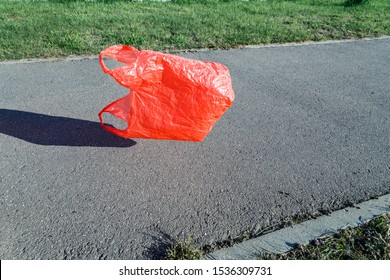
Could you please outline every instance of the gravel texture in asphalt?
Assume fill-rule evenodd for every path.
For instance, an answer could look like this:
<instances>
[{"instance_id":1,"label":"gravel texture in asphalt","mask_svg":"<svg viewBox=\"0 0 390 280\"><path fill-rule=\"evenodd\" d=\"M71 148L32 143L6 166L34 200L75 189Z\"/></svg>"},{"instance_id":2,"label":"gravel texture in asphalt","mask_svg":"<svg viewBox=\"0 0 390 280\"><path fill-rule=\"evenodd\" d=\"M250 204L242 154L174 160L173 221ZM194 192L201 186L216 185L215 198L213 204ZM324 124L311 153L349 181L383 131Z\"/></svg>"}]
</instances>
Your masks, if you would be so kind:
<instances>
[{"instance_id":1,"label":"gravel texture in asphalt","mask_svg":"<svg viewBox=\"0 0 390 280\"><path fill-rule=\"evenodd\" d=\"M234 104L216 124L205 140L200 143L119 138L101 129L97 115L104 106L128 92L102 72L97 59L26 63L0 63L0 259L159 259L173 238L184 238L191 234L196 244L201 245L239 235L243 232L257 232L292 216L338 209L390 192L390 38L352 42L281 46L246 49L195 52L178 54L185 57L222 63L230 69L236 97Z\"/></svg>"}]
</instances>

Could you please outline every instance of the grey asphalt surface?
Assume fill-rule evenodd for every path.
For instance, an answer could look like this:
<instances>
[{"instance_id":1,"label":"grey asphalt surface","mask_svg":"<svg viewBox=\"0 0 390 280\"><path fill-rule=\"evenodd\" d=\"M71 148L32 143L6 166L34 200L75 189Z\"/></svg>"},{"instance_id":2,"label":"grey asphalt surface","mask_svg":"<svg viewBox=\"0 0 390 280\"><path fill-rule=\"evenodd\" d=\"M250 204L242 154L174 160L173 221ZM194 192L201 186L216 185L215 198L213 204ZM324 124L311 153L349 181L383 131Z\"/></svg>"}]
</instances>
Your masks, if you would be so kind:
<instances>
[{"instance_id":1,"label":"grey asphalt surface","mask_svg":"<svg viewBox=\"0 0 390 280\"><path fill-rule=\"evenodd\" d=\"M202 143L119 138L101 129L97 114L107 104L128 93L110 77L102 73L97 59L49 62L19 63L0 63L0 259L159 259L172 238L183 238L192 234L195 244L202 245L236 236L245 231L258 232L291 216L338 209L390 192L390 38L364 41L200 52L179 54L186 57L223 63L230 69L236 96L235 102Z\"/></svg>"}]
</instances>

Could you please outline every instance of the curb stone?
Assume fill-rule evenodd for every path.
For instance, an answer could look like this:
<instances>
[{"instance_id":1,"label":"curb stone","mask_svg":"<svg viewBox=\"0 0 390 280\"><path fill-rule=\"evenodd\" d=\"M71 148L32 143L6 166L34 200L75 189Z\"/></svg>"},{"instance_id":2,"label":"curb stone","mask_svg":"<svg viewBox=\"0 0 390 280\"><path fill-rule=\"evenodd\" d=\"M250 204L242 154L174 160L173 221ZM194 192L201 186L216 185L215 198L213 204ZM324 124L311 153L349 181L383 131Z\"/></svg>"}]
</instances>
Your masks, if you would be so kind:
<instances>
[{"instance_id":1,"label":"curb stone","mask_svg":"<svg viewBox=\"0 0 390 280\"><path fill-rule=\"evenodd\" d=\"M348 207L344 209L336 211L327 216L321 216L315 219L306 221L256 238L239 243L230 248L225 248L212 253L206 254L202 259L211 260L248 260L259 259L263 253L267 252L279 254L284 253L295 248L297 244L306 244L315 239L333 235L338 231L350 227L357 227L377 217L390 212L390 194L358 204L353 207Z\"/></svg>"}]
</instances>

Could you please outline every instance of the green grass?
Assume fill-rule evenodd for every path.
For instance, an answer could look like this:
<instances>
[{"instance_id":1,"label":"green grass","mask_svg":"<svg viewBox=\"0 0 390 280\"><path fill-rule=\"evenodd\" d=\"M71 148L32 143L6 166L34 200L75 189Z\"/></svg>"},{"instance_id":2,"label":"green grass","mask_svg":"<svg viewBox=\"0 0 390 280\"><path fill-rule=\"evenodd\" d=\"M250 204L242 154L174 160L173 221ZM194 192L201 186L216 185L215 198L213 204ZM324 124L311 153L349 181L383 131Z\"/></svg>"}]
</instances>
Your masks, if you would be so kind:
<instances>
[{"instance_id":1,"label":"green grass","mask_svg":"<svg viewBox=\"0 0 390 280\"><path fill-rule=\"evenodd\" d=\"M372 37L390 34L390 0L298 0L294 1L270 0L239 1L197 0L192 1L180 0L164 3L146 1L142 2L98 0L94 1L25 1L21 0L17 1L0 0L0 60L96 54L109 45L118 44L132 45L138 48L165 51L192 48L230 48L250 44L259 44L326 40L333 39Z\"/></svg>"},{"instance_id":2,"label":"green grass","mask_svg":"<svg viewBox=\"0 0 390 280\"><path fill-rule=\"evenodd\" d=\"M369 222L358 227L341 230L334 235L324 238L313 240L309 245L299 245L294 249L284 254L278 254L266 253L260 258L266 260L360 260L364 259L369 260L390 260L390 213L372 220ZM208 251L207 246L199 249L191 242L191 238L184 241L177 241L173 243L166 253L166 259L175 260L182 259L192 260L199 259ZM241 238L240 242L245 238ZM230 244L232 247L234 244Z\"/></svg>"},{"instance_id":3,"label":"green grass","mask_svg":"<svg viewBox=\"0 0 390 280\"><path fill-rule=\"evenodd\" d=\"M340 231L333 236L315 240L307 245L300 245L295 249L283 254L266 254L262 259L279 260L390 260L390 215L386 215L373 220L368 223L356 228L348 228Z\"/></svg>"},{"instance_id":4,"label":"green grass","mask_svg":"<svg viewBox=\"0 0 390 280\"><path fill-rule=\"evenodd\" d=\"M192 240L191 238L187 238L187 239L183 241L179 240L176 240L170 247L166 253L165 259L169 260L199 260L202 256L204 253L200 250L195 248L193 244L192 245Z\"/></svg>"},{"instance_id":5,"label":"green grass","mask_svg":"<svg viewBox=\"0 0 390 280\"><path fill-rule=\"evenodd\" d=\"M370 0L346 0L345 3L346 6L349 6L360 5L368 2Z\"/></svg>"}]
</instances>

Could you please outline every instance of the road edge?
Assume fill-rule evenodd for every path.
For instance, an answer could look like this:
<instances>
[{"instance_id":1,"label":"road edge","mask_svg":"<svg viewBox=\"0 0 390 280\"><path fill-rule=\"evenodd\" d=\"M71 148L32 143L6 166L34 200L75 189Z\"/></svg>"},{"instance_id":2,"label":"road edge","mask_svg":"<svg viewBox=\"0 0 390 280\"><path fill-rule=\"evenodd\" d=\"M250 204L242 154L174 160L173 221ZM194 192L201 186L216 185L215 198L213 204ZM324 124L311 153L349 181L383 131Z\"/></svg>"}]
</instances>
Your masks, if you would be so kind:
<instances>
[{"instance_id":1,"label":"road edge","mask_svg":"<svg viewBox=\"0 0 390 280\"><path fill-rule=\"evenodd\" d=\"M317 41L291 42L289 43L265 44L253 45L249 45L239 46L235 48L225 49L213 49L209 48L193 49L171 50L164 51L167 53L171 53L174 54L190 52L202 52L224 50L224 51L246 49L255 49L264 48L283 47L298 46L315 45L321 45L328 44L345 43L367 41L390 39L390 36L381 36L379 37L375 37L352 39L335 40ZM98 59L98 55L82 55L80 56L72 55L70 56L61 57L45 58L36 58L16 60L10 60L0 61L0 65L5 64L37 63L46 62L53 62L74 61Z\"/></svg>"},{"instance_id":2,"label":"road edge","mask_svg":"<svg viewBox=\"0 0 390 280\"><path fill-rule=\"evenodd\" d=\"M259 259L265 252L278 254L285 253L293 249L299 244L309 244L310 241L335 234L338 231L350 227L357 227L375 218L390 212L390 193L378 198L363 202L352 207L348 207L331 213L330 215L323 216L272 232L259 237L236 244L229 248L225 248L205 255L202 259L209 260L248 260Z\"/></svg>"}]
</instances>

